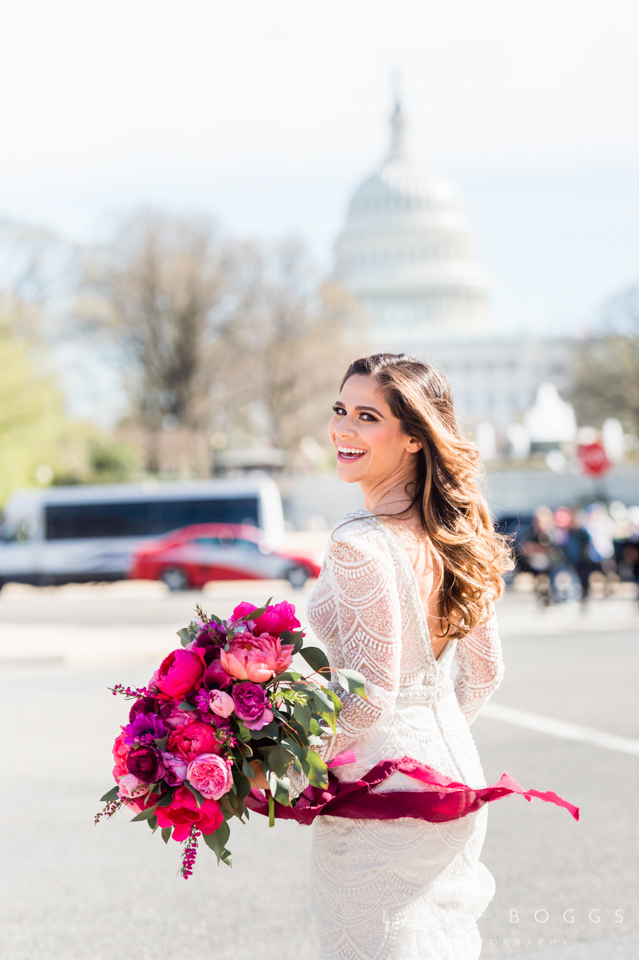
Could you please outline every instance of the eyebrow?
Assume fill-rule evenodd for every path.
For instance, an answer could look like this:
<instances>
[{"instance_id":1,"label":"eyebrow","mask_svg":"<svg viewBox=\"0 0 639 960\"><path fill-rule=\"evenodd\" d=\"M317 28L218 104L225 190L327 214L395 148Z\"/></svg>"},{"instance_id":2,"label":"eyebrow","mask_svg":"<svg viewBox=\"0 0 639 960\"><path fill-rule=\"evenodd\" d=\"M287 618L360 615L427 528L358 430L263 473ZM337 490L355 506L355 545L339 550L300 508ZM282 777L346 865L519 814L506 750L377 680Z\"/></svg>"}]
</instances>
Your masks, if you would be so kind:
<instances>
[{"instance_id":1,"label":"eyebrow","mask_svg":"<svg viewBox=\"0 0 639 960\"><path fill-rule=\"evenodd\" d=\"M357 406L353 408L356 411L368 411L373 412L379 416L383 418L383 414L376 408L372 406ZM333 405L343 405L339 400Z\"/></svg>"}]
</instances>

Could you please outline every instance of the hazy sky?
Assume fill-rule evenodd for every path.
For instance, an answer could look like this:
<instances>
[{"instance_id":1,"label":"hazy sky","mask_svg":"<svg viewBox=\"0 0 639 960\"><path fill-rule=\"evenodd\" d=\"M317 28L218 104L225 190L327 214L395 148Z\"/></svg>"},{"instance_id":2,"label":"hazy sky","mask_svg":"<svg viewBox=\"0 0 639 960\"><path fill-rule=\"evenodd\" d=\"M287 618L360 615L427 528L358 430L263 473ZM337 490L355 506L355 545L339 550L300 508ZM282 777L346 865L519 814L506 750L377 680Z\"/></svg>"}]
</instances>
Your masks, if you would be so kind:
<instances>
[{"instance_id":1,"label":"hazy sky","mask_svg":"<svg viewBox=\"0 0 639 960\"><path fill-rule=\"evenodd\" d=\"M218 215L229 232L275 236L294 231L307 237L319 259L329 265L330 247L353 188L386 151L391 71L400 70L415 151L439 171L457 179L474 225L481 259L492 275L498 328L551 330L584 328L605 295L639 277L639 56L639 4L634 0L361 0L173 0L24 0L4 5L0 26L0 133L0 214L50 225L81 239L101 235L128 208L146 203L177 210L203 210Z\"/></svg>"}]
</instances>

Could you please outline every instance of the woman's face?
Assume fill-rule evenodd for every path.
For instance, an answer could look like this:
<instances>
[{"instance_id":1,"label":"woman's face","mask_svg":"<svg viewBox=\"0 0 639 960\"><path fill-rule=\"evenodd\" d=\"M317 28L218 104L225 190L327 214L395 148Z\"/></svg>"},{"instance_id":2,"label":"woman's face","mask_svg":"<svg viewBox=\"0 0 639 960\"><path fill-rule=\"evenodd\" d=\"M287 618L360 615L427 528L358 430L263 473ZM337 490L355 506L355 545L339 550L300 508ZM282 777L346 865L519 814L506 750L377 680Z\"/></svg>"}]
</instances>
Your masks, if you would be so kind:
<instances>
[{"instance_id":1,"label":"woman's face","mask_svg":"<svg viewBox=\"0 0 639 960\"><path fill-rule=\"evenodd\" d=\"M422 443L403 434L399 420L393 414L373 376L353 375L346 382L334 407L334 414L329 424L329 435L337 451L337 475L342 481L362 483L372 488L384 484L385 480L397 478L399 482L412 478L416 467L415 456Z\"/></svg>"}]
</instances>

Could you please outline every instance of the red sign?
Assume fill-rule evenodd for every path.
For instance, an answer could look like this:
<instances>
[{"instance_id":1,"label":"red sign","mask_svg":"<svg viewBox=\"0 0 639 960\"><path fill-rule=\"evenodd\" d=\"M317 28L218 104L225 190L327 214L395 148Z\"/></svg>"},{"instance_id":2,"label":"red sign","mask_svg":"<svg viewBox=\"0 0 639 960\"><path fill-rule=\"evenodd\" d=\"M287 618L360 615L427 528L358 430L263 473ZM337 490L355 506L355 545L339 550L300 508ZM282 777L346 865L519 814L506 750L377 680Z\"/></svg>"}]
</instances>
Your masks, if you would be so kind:
<instances>
[{"instance_id":1,"label":"red sign","mask_svg":"<svg viewBox=\"0 0 639 960\"><path fill-rule=\"evenodd\" d=\"M578 455L585 473L594 476L600 475L606 472L612 465L606 455L603 445L599 442L592 443L579 446L578 451Z\"/></svg>"}]
</instances>

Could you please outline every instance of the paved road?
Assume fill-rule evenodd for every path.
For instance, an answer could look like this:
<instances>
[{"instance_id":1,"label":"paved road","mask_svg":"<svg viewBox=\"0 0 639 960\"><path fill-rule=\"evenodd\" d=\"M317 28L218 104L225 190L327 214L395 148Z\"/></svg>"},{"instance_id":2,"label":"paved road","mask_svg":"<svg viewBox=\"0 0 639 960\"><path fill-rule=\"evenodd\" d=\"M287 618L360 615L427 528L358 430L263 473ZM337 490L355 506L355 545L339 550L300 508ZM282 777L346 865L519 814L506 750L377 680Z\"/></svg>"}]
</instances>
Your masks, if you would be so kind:
<instances>
[{"instance_id":1,"label":"paved road","mask_svg":"<svg viewBox=\"0 0 639 960\"><path fill-rule=\"evenodd\" d=\"M105 691L114 682L143 683L198 599L224 615L240 597L263 601L263 587L253 592L244 585L203 596L140 593L127 584L122 588L3 592L0 596L0 702L5 733L2 756L5 770L0 838L2 939L0 956L5 960L249 960L317 960L316 940L307 908L309 830L281 822L271 831L261 818L233 828L234 868L218 868L208 850L203 852L190 882L177 878L178 845L167 848L142 825L130 826L125 815L95 829L92 820L100 794L110 785L109 747L123 715L123 703ZM639 757L565 739L482 716L473 727L488 777L496 779L504 768L526 786L555 790L583 807L578 826L563 810L515 797L493 805L483 859L496 878L498 893L481 923L485 958L526 956L532 960L629 960L639 955L639 828L635 814L639 783ZM542 616L527 597L509 597L500 610L507 676L493 702L638 740L639 619L630 600L595 602L588 616L566 606ZM278 599L287 592L276 584Z\"/></svg>"}]
</instances>

